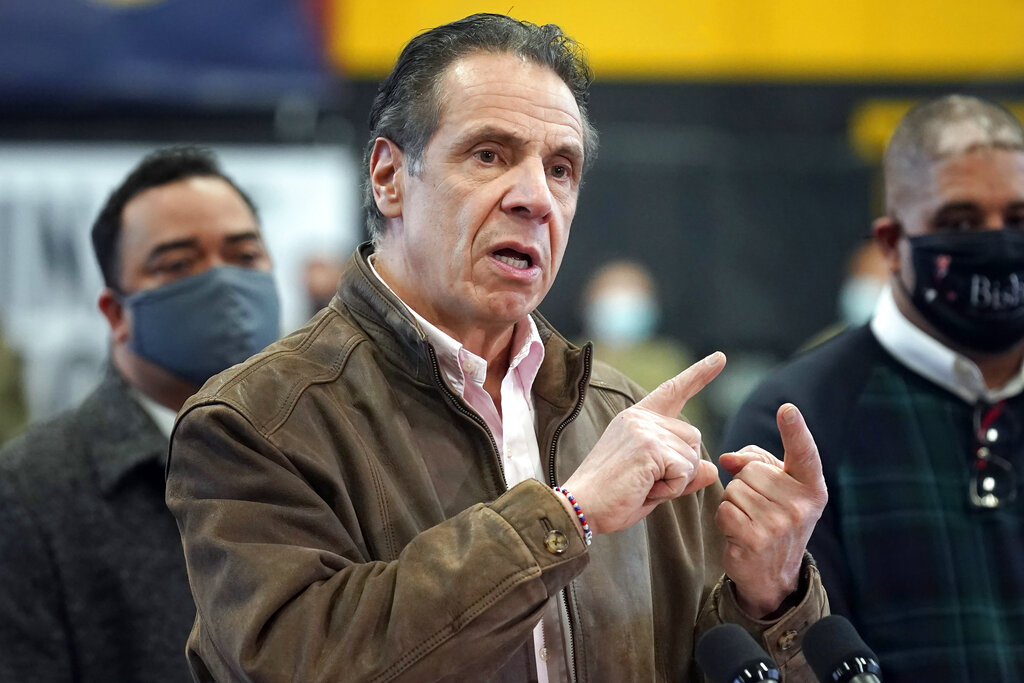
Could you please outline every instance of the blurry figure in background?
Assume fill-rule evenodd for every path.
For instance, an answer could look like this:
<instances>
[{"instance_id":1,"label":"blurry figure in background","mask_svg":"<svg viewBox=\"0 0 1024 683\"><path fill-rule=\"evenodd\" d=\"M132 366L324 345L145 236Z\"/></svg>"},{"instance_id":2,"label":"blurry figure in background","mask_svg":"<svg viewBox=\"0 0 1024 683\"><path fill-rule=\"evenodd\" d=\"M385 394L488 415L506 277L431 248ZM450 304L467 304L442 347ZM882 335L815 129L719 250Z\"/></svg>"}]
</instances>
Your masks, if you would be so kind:
<instances>
[{"instance_id":1,"label":"blurry figure in background","mask_svg":"<svg viewBox=\"0 0 1024 683\"><path fill-rule=\"evenodd\" d=\"M815 334L799 348L798 353L824 342L850 327L856 327L867 323L871 319L880 296L888 284L890 275L888 263L883 252L873 239L857 246L848 258L846 275L840 289L837 302L838 320Z\"/></svg>"},{"instance_id":2,"label":"blurry figure in background","mask_svg":"<svg viewBox=\"0 0 1024 683\"><path fill-rule=\"evenodd\" d=\"M677 374L693 362L690 352L677 340L656 335L661 317L661 309L653 277L643 265L632 261L616 260L605 264L595 272L585 287L583 297L584 338L594 342L596 356L635 381L647 391L652 391L668 377ZM705 443L712 452L714 447L707 439L707 434L716 433L715 429L709 429L708 416L703 406L700 394L686 403L686 416L692 423L701 425L705 434Z\"/></svg>"},{"instance_id":3,"label":"blurry figure in background","mask_svg":"<svg viewBox=\"0 0 1024 683\"><path fill-rule=\"evenodd\" d=\"M1020 681L1024 671L1024 499L1019 488L1024 464L1024 151L1024 130L1011 113L993 103L971 97L949 96L916 106L904 117L889 142L884 161L886 215L874 221L874 235L887 263L890 286L883 292L869 325L856 327L797 357L762 385L736 415L722 443L727 450L753 443L776 449L775 405L790 400L803 410L819 446L830 499L809 543L825 581L833 612L849 616L879 657L887 682L942 680L986 683Z\"/></svg>"},{"instance_id":4,"label":"blurry figure in background","mask_svg":"<svg viewBox=\"0 0 1024 683\"><path fill-rule=\"evenodd\" d=\"M838 304L840 320L844 326L854 327L865 324L871 319L879 298L889 281L890 273L888 263L882 250L873 239L860 244L853 252L848 262L846 277L840 289Z\"/></svg>"},{"instance_id":5,"label":"blurry figure in background","mask_svg":"<svg viewBox=\"0 0 1024 683\"><path fill-rule=\"evenodd\" d=\"M170 430L177 410L213 374L256 353L278 336L279 303L253 203L221 170L212 153L196 148L173 148L146 156L109 198L92 227L92 241L105 283L98 305L111 328L110 365L100 386L78 408L33 428L0 451L0 615L0 681L189 681L183 647L195 615L176 525L164 502L164 471Z\"/></svg>"},{"instance_id":6,"label":"blurry figure in background","mask_svg":"<svg viewBox=\"0 0 1024 683\"><path fill-rule=\"evenodd\" d=\"M310 258L305 263L303 276L305 288L308 298L308 310L310 317L327 306L337 290L342 273L344 262L342 258L318 255Z\"/></svg>"},{"instance_id":7,"label":"blurry figure in background","mask_svg":"<svg viewBox=\"0 0 1024 683\"><path fill-rule=\"evenodd\" d=\"M0 332L0 445L20 433L27 421L27 409L23 390L21 365L20 360L15 351L8 346L4 337Z\"/></svg>"}]
</instances>

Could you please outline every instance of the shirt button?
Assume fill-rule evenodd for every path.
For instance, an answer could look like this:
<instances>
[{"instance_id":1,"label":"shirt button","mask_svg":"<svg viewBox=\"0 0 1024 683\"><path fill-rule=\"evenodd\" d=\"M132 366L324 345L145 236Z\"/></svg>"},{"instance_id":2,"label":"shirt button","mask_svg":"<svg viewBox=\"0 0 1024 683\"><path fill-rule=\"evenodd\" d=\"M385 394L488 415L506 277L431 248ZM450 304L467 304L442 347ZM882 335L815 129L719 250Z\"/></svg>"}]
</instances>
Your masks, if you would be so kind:
<instances>
[{"instance_id":1,"label":"shirt button","mask_svg":"<svg viewBox=\"0 0 1024 683\"><path fill-rule=\"evenodd\" d=\"M550 655L549 651L546 647L542 647L539 651L539 656L541 660L545 662L548 661Z\"/></svg>"},{"instance_id":2,"label":"shirt button","mask_svg":"<svg viewBox=\"0 0 1024 683\"><path fill-rule=\"evenodd\" d=\"M795 630L786 630L779 638L777 642L779 649L783 651L787 651L793 648L796 643L798 636L798 632Z\"/></svg>"},{"instance_id":3,"label":"shirt button","mask_svg":"<svg viewBox=\"0 0 1024 683\"><path fill-rule=\"evenodd\" d=\"M562 554L569 548L569 541L567 537L562 531L556 530L549 530L545 536L544 540L544 544L547 551L553 554Z\"/></svg>"}]
</instances>

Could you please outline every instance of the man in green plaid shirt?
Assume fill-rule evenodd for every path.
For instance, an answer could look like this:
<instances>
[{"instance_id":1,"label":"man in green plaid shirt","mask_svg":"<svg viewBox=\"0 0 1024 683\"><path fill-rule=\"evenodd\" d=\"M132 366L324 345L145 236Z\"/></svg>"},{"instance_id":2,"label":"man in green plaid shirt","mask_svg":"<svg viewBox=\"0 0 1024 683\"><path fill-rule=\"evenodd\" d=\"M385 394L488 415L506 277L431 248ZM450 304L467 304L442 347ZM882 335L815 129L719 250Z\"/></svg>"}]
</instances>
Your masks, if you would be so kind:
<instances>
[{"instance_id":1,"label":"man in green plaid shirt","mask_svg":"<svg viewBox=\"0 0 1024 683\"><path fill-rule=\"evenodd\" d=\"M889 143L884 160L886 215L874 222L874 236L886 256L892 276L869 324L849 331L793 359L750 396L726 430L723 447L730 450L754 443L779 450L774 411L782 402L793 402L802 410L820 448L830 499L809 546L821 570L834 613L848 615L880 659L885 682L940 680L990 682L1024 680L1024 515L1019 482L1024 473L1024 136L1020 122L1000 106L972 97L949 96L915 106L902 120Z\"/></svg>"}]
</instances>

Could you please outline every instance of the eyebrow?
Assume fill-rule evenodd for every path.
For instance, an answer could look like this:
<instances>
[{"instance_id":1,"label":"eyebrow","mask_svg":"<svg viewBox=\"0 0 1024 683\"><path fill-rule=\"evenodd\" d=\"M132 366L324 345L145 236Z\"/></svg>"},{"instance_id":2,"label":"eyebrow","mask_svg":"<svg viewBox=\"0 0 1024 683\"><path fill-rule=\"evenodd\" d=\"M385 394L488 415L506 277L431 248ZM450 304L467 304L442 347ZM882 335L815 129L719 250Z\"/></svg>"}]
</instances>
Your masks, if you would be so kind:
<instances>
[{"instance_id":1,"label":"eyebrow","mask_svg":"<svg viewBox=\"0 0 1024 683\"><path fill-rule=\"evenodd\" d=\"M974 209L979 208L979 203L972 200L961 200L957 201L951 201L944 203L940 206L940 210L950 209L954 210L965 209Z\"/></svg>"},{"instance_id":2,"label":"eyebrow","mask_svg":"<svg viewBox=\"0 0 1024 683\"><path fill-rule=\"evenodd\" d=\"M979 203L972 201L967 200L963 201L955 201L944 204L939 207L936 212L936 216L949 212L968 211L980 211L981 207ZM1007 210L1018 210L1024 208L1024 201L1012 201L1004 208Z\"/></svg>"},{"instance_id":3,"label":"eyebrow","mask_svg":"<svg viewBox=\"0 0 1024 683\"><path fill-rule=\"evenodd\" d=\"M262 237L260 233L256 231L248 231L246 232L227 236L224 240L225 243L234 244L241 242L256 241L262 242Z\"/></svg>"},{"instance_id":4,"label":"eyebrow","mask_svg":"<svg viewBox=\"0 0 1024 683\"><path fill-rule=\"evenodd\" d=\"M152 249L147 256L146 262L149 263L165 253L173 250L190 248L194 249L198 248L198 240L190 237L185 239L175 240L159 244Z\"/></svg>"},{"instance_id":5,"label":"eyebrow","mask_svg":"<svg viewBox=\"0 0 1024 683\"><path fill-rule=\"evenodd\" d=\"M492 141L506 146L515 147L523 146L527 143L519 135L491 126L486 126L474 129L457 139L456 145L460 149L467 150L484 141ZM583 162L584 154L582 145L567 143L559 146L552 152L552 156L565 156L579 163Z\"/></svg>"},{"instance_id":6,"label":"eyebrow","mask_svg":"<svg viewBox=\"0 0 1024 683\"><path fill-rule=\"evenodd\" d=\"M179 249L198 249L198 240L194 238L186 238L184 239L174 240L159 244L150 251L145 262L149 263L163 254L172 251ZM230 235L224 238L223 242L232 245L244 242L257 241L262 241L260 233L253 230L247 231Z\"/></svg>"}]
</instances>

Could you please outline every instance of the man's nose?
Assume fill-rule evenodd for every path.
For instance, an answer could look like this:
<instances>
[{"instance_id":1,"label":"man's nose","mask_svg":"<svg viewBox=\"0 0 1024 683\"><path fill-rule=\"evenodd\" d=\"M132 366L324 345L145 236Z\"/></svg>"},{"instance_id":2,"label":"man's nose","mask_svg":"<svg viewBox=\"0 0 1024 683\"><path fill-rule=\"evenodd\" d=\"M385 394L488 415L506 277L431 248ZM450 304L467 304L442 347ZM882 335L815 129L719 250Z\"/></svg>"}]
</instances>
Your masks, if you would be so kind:
<instances>
[{"instance_id":1,"label":"man's nose","mask_svg":"<svg viewBox=\"0 0 1024 683\"><path fill-rule=\"evenodd\" d=\"M553 200L548 181L546 169L542 161L538 159L525 159L511 170L511 184L502 201L502 208L506 211L541 222L547 222L550 218L553 206Z\"/></svg>"},{"instance_id":2,"label":"man's nose","mask_svg":"<svg viewBox=\"0 0 1024 683\"><path fill-rule=\"evenodd\" d=\"M1002 229L1005 225L1005 218L1002 213L997 211L986 214L984 221L984 230L995 230Z\"/></svg>"}]
</instances>

